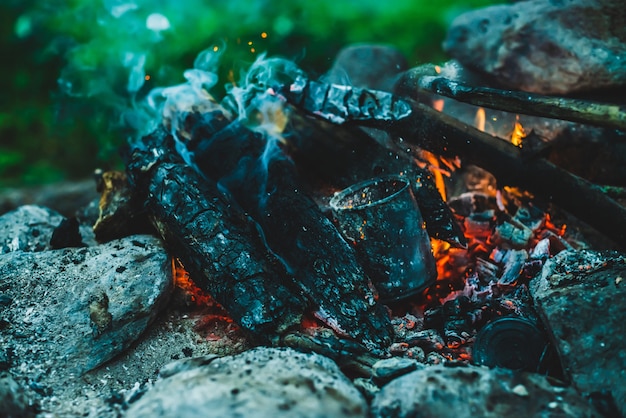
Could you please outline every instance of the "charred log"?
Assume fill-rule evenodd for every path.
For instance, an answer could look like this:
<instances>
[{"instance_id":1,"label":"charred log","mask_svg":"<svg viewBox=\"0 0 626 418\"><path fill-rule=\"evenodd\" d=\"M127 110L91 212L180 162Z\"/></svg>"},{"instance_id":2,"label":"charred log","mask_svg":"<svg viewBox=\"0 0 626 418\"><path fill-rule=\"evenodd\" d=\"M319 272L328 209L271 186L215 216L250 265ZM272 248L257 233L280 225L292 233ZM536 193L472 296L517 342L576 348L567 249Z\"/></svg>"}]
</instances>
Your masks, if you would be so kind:
<instances>
[{"instance_id":1,"label":"charred log","mask_svg":"<svg viewBox=\"0 0 626 418\"><path fill-rule=\"evenodd\" d=\"M488 87L472 86L440 77L422 77L418 82L419 89L431 92L473 105L510 112L589 124L622 130L626 130L626 107L617 105L562 97L548 96L520 91L504 90Z\"/></svg>"},{"instance_id":2,"label":"charred log","mask_svg":"<svg viewBox=\"0 0 626 418\"><path fill-rule=\"evenodd\" d=\"M556 204L612 239L623 244L626 240L626 208L602 192L600 188L589 182L564 170L542 158L526 158L519 148L510 143L482 132L455 119L423 105L414 103L413 115L392 128L399 133L413 132L406 136L425 148L437 153L458 155L467 163L478 165L495 175L502 183L522 187Z\"/></svg>"},{"instance_id":3,"label":"charred log","mask_svg":"<svg viewBox=\"0 0 626 418\"><path fill-rule=\"evenodd\" d=\"M376 298L372 285L357 261L354 251L343 239L334 226L299 184L294 163L276 146L236 121L214 134L197 140L197 146L194 150L196 165L209 177L218 181L259 224L269 247L281 258L291 271L319 318L340 333L354 338L371 349L379 349L388 345L390 341L391 328L385 309L375 302Z\"/></svg>"},{"instance_id":4,"label":"charred log","mask_svg":"<svg viewBox=\"0 0 626 418\"><path fill-rule=\"evenodd\" d=\"M255 223L223 195L219 192L215 183L201 178L193 168L185 164L173 148L172 138L161 131L157 131L134 146L127 166L128 174L134 190L143 200L150 219L171 250L182 262L199 286L205 289L227 310L234 320L259 341L268 342L294 325L299 324L305 304L291 278L277 259L267 250Z\"/></svg>"}]
</instances>

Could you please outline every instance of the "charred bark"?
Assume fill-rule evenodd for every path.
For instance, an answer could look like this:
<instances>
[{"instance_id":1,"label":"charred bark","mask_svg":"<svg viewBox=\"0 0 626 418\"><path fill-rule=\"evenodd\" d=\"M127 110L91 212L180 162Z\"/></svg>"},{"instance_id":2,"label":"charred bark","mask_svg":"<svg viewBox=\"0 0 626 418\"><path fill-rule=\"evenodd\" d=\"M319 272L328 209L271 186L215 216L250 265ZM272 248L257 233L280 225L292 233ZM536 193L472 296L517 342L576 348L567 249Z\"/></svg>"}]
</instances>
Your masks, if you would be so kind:
<instances>
[{"instance_id":1,"label":"charred bark","mask_svg":"<svg viewBox=\"0 0 626 418\"><path fill-rule=\"evenodd\" d=\"M316 311L316 315L334 329L363 343L370 349L381 349L390 343L391 329L387 313L383 306L376 303L372 285L357 261L354 251L343 239L337 230L321 211L316 203L307 195L298 181L296 169L292 162L278 147L271 149L273 144L236 121L224 129L210 136L197 140L197 146L194 150L196 165L209 177L218 181L258 223L261 227L268 245L286 264Z\"/></svg>"},{"instance_id":2,"label":"charred bark","mask_svg":"<svg viewBox=\"0 0 626 418\"><path fill-rule=\"evenodd\" d=\"M422 77L418 82L419 89L428 91L470 104L509 112L570 121L617 129L626 130L626 107L617 105L562 97L548 96L520 91L504 90L487 87L475 87L440 77Z\"/></svg>"},{"instance_id":3,"label":"charred bark","mask_svg":"<svg viewBox=\"0 0 626 418\"><path fill-rule=\"evenodd\" d=\"M126 169L135 191L143 199L150 219L175 256L181 260L199 286L205 289L224 307L237 323L252 334L257 341L268 342L294 325L299 324L305 304L292 280L281 264L267 249L258 230L257 225L221 193L214 182L204 179L191 167L185 164L173 149L172 138L161 131L157 131L134 146Z\"/></svg>"}]
</instances>

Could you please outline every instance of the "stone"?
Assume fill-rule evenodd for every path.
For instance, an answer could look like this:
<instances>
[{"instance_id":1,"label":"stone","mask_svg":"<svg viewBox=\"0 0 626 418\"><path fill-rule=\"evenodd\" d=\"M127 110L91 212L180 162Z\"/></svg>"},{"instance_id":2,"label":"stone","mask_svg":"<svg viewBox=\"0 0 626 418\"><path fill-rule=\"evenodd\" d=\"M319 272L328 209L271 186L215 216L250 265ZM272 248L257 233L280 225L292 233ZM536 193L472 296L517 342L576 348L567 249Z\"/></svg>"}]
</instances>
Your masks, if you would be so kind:
<instances>
[{"instance_id":1,"label":"stone","mask_svg":"<svg viewBox=\"0 0 626 418\"><path fill-rule=\"evenodd\" d=\"M323 78L325 82L386 91L391 91L399 75L408 68L406 59L401 52L393 47L385 45L358 44L346 47L339 52L331 68Z\"/></svg>"},{"instance_id":2,"label":"stone","mask_svg":"<svg viewBox=\"0 0 626 418\"><path fill-rule=\"evenodd\" d=\"M98 194L96 190L96 185L93 179L90 178L77 181L64 181L41 186L13 188L8 188L0 191L0 215L13 210L24 205L35 205L48 207L58 212L67 217L76 216L78 211L82 211L87 206L98 199Z\"/></svg>"},{"instance_id":3,"label":"stone","mask_svg":"<svg viewBox=\"0 0 626 418\"><path fill-rule=\"evenodd\" d=\"M34 205L23 205L12 211L0 216L0 254L7 253L13 251L26 251L30 252L43 251L52 249L50 243L55 229L66 219L59 213L46 207ZM79 231L84 243L89 244L95 243L94 235L90 227L83 225L79 225Z\"/></svg>"},{"instance_id":4,"label":"stone","mask_svg":"<svg viewBox=\"0 0 626 418\"><path fill-rule=\"evenodd\" d=\"M246 416L278 418L283 417L367 417L367 405L362 395L342 373L332 360L317 354L304 354L288 348L270 348L260 347L237 355L197 362L186 362L189 367L169 366L168 370L179 370L158 382L141 398L130 406L126 418L148 417L153 418L174 416L181 418L204 416L225 418Z\"/></svg>"},{"instance_id":5,"label":"stone","mask_svg":"<svg viewBox=\"0 0 626 418\"><path fill-rule=\"evenodd\" d=\"M626 380L626 287L622 280L626 275L626 257L623 253L583 250L579 251L563 251L546 262L539 276L530 281L530 291L537 309L545 324L561 359L565 374L580 391L595 398L603 392L611 394L622 415L626 415L626 388L623 384Z\"/></svg>"},{"instance_id":6,"label":"stone","mask_svg":"<svg viewBox=\"0 0 626 418\"><path fill-rule=\"evenodd\" d=\"M553 386L547 378L541 375L502 369L490 369L483 367L447 367L439 365L423 368L396 379L384 386L373 400L371 417L408 417L469 418L475 417L492 418L507 416L534 417L588 417L599 416L572 387Z\"/></svg>"},{"instance_id":7,"label":"stone","mask_svg":"<svg viewBox=\"0 0 626 418\"><path fill-rule=\"evenodd\" d=\"M394 357L389 358L377 361L373 366L373 378L377 380L375 381L386 382L393 380L393 379L417 369L423 365L416 360L406 358Z\"/></svg>"},{"instance_id":8,"label":"stone","mask_svg":"<svg viewBox=\"0 0 626 418\"><path fill-rule=\"evenodd\" d=\"M510 88L545 94L563 94L594 89L626 85L626 15L622 0L531 0L489 7L462 14L452 22L443 45L445 51L466 66L492 75L495 81Z\"/></svg>"},{"instance_id":9,"label":"stone","mask_svg":"<svg viewBox=\"0 0 626 418\"><path fill-rule=\"evenodd\" d=\"M8 418L26 418L35 417L35 409L32 404L27 391L23 389L8 372L0 372L0 416Z\"/></svg>"},{"instance_id":10,"label":"stone","mask_svg":"<svg viewBox=\"0 0 626 418\"><path fill-rule=\"evenodd\" d=\"M32 253L15 251L0 256L0 287L4 295L10 297L10 303L2 308L0 315L7 325L0 335L0 347L10 347L14 366L11 371L50 390L60 390L66 383L101 365L127 349L143 332L168 301L173 285L171 262L160 241L152 236L133 236L103 245L84 248L73 248Z\"/></svg>"}]
</instances>

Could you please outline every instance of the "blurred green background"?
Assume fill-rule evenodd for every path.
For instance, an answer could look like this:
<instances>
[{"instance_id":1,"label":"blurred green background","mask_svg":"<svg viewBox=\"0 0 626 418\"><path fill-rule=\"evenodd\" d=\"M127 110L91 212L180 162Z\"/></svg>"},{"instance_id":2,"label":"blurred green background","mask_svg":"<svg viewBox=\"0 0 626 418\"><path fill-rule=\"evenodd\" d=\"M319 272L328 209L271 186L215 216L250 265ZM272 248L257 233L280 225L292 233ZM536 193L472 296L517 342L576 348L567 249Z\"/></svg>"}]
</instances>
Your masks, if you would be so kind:
<instances>
[{"instance_id":1,"label":"blurred green background","mask_svg":"<svg viewBox=\"0 0 626 418\"><path fill-rule=\"evenodd\" d=\"M125 125L120 119L120 109L145 95L152 87L172 85L183 81L182 71L192 66L197 53L212 45L226 46L226 52L222 59L222 67L225 72L243 67L262 52L296 60L304 70L315 76L327 70L339 49L351 43L364 42L388 43L397 47L407 56L410 66L446 60L440 46L446 29L453 18L462 12L502 1L492 0L319 0L315 1L189 0L1 0L0 5L0 46L3 58L0 103L0 187L49 183L65 179L87 177L96 168L121 167L117 149L125 140ZM128 92L129 74L133 68L141 78L149 78L133 98Z\"/></svg>"}]
</instances>

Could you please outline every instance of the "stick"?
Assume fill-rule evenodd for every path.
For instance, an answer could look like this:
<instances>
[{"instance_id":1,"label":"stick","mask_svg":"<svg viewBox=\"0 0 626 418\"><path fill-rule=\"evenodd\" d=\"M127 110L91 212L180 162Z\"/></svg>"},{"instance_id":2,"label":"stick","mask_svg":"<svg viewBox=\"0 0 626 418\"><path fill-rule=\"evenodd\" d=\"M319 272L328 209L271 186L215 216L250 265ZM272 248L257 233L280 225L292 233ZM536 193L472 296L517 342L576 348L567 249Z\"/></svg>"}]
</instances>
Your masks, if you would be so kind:
<instances>
[{"instance_id":1,"label":"stick","mask_svg":"<svg viewBox=\"0 0 626 418\"><path fill-rule=\"evenodd\" d=\"M463 102L478 106L510 112L595 125L622 130L626 130L626 107L617 105L596 102L569 98L548 96L520 91L504 90L487 87L475 87L440 77L425 76L419 79L418 88Z\"/></svg>"}]
</instances>

